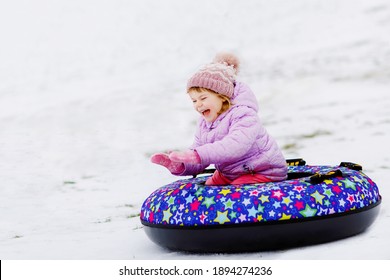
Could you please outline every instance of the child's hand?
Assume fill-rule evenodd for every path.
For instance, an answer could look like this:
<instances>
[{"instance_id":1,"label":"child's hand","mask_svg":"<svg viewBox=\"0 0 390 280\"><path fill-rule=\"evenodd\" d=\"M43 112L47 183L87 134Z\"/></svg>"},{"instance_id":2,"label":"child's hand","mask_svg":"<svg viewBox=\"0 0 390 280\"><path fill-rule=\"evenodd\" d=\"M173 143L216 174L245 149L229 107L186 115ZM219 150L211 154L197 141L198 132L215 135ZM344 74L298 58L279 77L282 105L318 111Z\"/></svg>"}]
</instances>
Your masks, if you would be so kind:
<instances>
[{"instance_id":1,"label":"child's hand","mask_svg":"<svg viewBox=\"0 0 390 280\"><path fill-rule=\"evenodd\" d=\"M174 162L170 159L168 154L162 153L158 153L151 156L151 162L157 164L161 165L165 167L173 174L179 174L183 172L184 170L184 164L181 162Z\"/></svg>"},{"instance_id":2,"label":"child's hand","mask_svg":"<svg viewBox=\"0 0 390 280\"><path fill-rule=\"evenodd\" d=\"M193 150L187 150L185 151L171 152L169 155L169 159L173 161L174 162L179 162L193 164L200 164L201 162L201 160L197 152Z\"/></svg>"}]
</instances>

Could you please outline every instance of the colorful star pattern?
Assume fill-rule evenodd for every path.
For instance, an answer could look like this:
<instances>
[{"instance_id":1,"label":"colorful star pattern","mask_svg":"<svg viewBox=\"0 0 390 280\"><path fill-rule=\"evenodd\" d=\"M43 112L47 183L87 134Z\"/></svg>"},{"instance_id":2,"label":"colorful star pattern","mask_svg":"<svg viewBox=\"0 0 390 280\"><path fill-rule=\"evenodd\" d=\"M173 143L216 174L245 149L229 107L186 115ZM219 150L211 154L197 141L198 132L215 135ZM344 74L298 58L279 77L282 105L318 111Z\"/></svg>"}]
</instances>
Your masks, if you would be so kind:
<instances>
[{"instance_id":1,"label":"colorful star pattern","mask_svg":"<svg viewBox=\"0 0 390 280\"><path fill-rule=\"evenodd\" d=\"M300 219L311 217L329 215L359 209L373 204L379 201L380 197L376 184L362 172L353 170L343 167L321 166L310 166L289 166L289 172L304 172L324 174L332 170L340 169L344 176L328 179L318 184L311 184L308 177L283 181L260 184L217 186L205 186L204 182L209 177L203 176L191 179L179 180L156 190L145 200L141 209L141 220L153 224L183 226L199 226L225 224L262 223L269 221Z\"/></svg>"}]
</instances>

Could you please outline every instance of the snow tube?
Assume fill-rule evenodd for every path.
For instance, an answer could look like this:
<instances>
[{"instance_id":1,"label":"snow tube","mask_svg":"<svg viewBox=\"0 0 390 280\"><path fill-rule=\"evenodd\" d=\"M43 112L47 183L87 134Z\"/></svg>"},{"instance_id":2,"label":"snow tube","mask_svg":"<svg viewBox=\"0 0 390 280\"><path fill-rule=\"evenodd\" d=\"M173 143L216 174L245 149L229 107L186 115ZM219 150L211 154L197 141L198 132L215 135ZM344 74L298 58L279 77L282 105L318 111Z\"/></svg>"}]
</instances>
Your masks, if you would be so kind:
<instances>
[{"instance_id":1,"label":"snow tube","mask_svg":"<svg viewBox=\"0 0 390 280\"><path fill-rule=\"evenodd\" d=\"M344 162L337 166L307 166L303 160L289 160L289 169L287 181L258 184L215 186L204 186L208 176L200 176L196 178L179 180L157 189L143 203L140 215L141 222L148 237L157 244L168 249L196 252L240 252L273 250L322 243L352 236L362 232L373 223L379 212L381 198L377 185L363 173L360 165Z\"/></svg>"}]
</instances>

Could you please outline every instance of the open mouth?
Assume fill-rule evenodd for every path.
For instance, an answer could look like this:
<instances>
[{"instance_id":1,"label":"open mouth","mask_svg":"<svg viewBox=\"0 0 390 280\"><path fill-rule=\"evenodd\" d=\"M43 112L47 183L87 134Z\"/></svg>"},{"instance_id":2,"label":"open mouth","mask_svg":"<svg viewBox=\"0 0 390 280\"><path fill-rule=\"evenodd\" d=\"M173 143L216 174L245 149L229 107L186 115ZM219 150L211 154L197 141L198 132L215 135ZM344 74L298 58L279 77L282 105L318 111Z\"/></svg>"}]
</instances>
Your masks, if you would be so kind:
<instances>
[{"instance_id":1,"label":"open mouth","mask_svg":"<svg viewBox=\"0 0 390 280\"><path fill-rule=\"evenodd\" d=\"M210 114L210 110L208 109L205 110L201 112L204 117L206 117Z\"/></svg>"}]
</instances>

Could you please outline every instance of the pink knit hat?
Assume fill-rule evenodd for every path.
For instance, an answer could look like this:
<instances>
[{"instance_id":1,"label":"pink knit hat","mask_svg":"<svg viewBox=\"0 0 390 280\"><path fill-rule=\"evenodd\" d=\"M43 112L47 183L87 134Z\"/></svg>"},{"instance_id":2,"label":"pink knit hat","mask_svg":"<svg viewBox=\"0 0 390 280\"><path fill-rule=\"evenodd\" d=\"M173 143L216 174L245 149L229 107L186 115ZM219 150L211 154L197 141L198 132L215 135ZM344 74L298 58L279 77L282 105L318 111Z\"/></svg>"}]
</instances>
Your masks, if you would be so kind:
<instances>
[{"instance_id":1,"label":"pink knit hat","mask_svg":"<svg viewBox=\"0 0 390 280\"><path fill-rule=\"evenodd\" d=\"M239 67L239 62L238 58L234 55L230 53L218 53L212 63L208 64L204 66L196 73L190 78L187 84L187 91L193 87L198 87L205 88L226 96L230 98L233 96L234 88L234 84Z\"/></svg>"}]
</instances>

